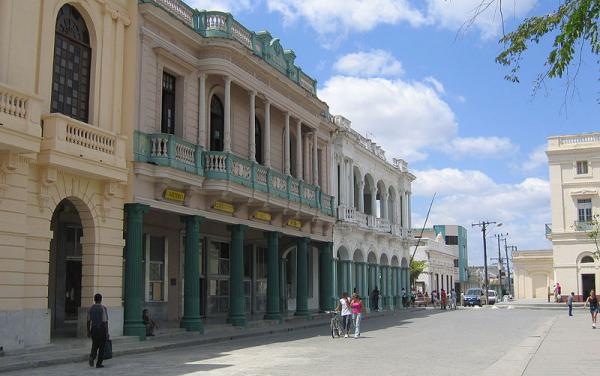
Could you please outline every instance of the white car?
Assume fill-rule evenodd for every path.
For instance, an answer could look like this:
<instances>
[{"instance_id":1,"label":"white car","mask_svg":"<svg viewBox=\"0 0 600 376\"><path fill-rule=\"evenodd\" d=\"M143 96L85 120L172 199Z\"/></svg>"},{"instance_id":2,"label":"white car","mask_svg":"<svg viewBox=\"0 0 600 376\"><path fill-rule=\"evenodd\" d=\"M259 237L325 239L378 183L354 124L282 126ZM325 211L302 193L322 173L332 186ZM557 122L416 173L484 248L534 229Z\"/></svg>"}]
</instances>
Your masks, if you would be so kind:
<instances>
[{"instance_id":1,"label":"white car","mask_svg":"<svg viewBox=\"0 0 600 376\"><path fill-rule=\"evenodd\" d=\"M495 290L488 290L488 304L492 305L496 303L496 299L497 295Z\"/></svg>"}]
</instances>

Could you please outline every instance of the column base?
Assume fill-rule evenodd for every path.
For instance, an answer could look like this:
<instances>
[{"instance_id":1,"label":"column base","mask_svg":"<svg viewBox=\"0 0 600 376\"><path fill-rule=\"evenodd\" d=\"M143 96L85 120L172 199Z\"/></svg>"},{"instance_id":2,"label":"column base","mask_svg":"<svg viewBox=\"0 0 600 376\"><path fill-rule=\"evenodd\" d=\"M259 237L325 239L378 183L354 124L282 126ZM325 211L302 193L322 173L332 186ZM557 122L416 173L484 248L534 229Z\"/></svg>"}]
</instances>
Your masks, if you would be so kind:
<instances>
[{"instance_id":1,"label":"column base","mask_svg":"<svg viewBox=\"0 0 600 376\"><path fill-rule=\"evenodd\" d=\"M294 314L294 316L303 317L309 317L310 315L311 314L307 311L296 311Z\"/></svg>"},{"instance_id":2,"label":"column base","mask_svg":"<svg viewBox=\"0 0 600 376\"><path fill-rule=\"evenodd\" d=\"M231 324L233 326L246 326L246 322L247 323L245 315L238 315L234 316L229 316L227 320L227 323Z\"/></svg>"},{"instance_id":3,"label":"column base","mask_svg":"<svg viewBox=\"0 0 600 376\"><path fill-rule=\"evenodd\" d=\"M204 332L204 327L202 322L200 318L188 318L190 319L183 317L185 318L182 318L180 323L180 327L186 329L186 331L197 332L201 334L205 333Z\"/></svg>"},{"instance_id":4,"label":"column base","mask_svg":"<svg viewBox=\"0 0 600 376\"><path fill-rule=\"evenodd\" d=\"M142 321L133 321L131 322L125 321L123 328L123 335L126 336L136 336L140 338L140 340L145 340L146 338L146 330L145 326Z\"/></svg>"},{"instance_id":5,"label":"column base","mask_svg":"<svg viewBox=\"0 0 600 376\"><path fill-rule=\"evenodd\" d=\"M264 316L264 320L281 320L282 318L281 314L279 313L266 313Z\"/></svg>"}]
</instances>

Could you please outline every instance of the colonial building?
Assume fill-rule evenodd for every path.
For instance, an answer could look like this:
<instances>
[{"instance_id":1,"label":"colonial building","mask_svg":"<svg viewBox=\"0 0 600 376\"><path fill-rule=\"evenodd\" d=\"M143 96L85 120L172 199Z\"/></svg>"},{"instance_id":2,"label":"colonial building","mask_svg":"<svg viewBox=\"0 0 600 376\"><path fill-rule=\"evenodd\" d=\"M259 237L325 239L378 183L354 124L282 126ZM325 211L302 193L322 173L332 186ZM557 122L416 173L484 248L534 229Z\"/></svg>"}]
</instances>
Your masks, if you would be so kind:
<instances>
[{"instance_id":1,"label":"colonial building","mask_svg":"<svg viewBox=\"0 0 600 376\"><path fill-rule=\"evenodd\" d=\"M0 2L0 344L7 349L48 343L53 336L85 331L85 310L93 301L93 294L101 290L111 318L111 333L116 336L122 332L123 313L122 302L123 206L128 173L126 163L129 140L125 125L133 122L135 66L136 2L123 0L90 1L66 0L25 1L5 0Z\"/></svg>"},{"instance_id":2,"label":"colonial building","mask_svg":"<svg viewBox=\"0 0 600 376\"><path fill-rule=\"evenodd\" d=\"M380 301L377 307L388 309L400 305L399 299L403 286L409 293L410 287L408 264L409 256L411 185L416 176L409 172L407 163L400 159L393 159L393 163L388 162L381 147L352 129L350 121L340 116L335 116L335 123L338 127L333 138L335 163L334 170L338 220L334 229L334 246L336 261L336 290L339 296L342 292L357 292L368 301L371 292L377 287L380 292Z\"/></svg>"},{"instance_id":3,"label":"colonial building","mask_svg":"<svg viewBox=\"0 0 600 376\"><path fill-rule=\"evenodd\" d=\"M553 249L543 249L541 250L521 250L512 252L512 256L514 271L514 296L518 299L529 298L542 299L546 300L549 292L553 292L554 281L553 256Z\"/></svg>"},{"instance_id":4,"label":"colonial building","mask_svg":"<svg viewBox=\"0 0 600 376\"><path fill-rule=\"evenodd\" d=\"M305 317L313 309L333 308L332 230L335 220L333 192L334 181L332 133L337 128L329 114L327 105L316 96L316 82L294 64L295 55L267 32L251 32L227 13L193 10L180 1L140 1L138 26L140 59L137 116L133 129L134 145L131 179L132 202L125 205L126 221L125 334L143 334L139 315L143 307L148 308L156 319L177 320L188 330L202 331L202 318L226 319L234 325L244 325L250 316L277 320L289 313Z\"/></svg>"},{"instance_id":5,"label":"colonial building","mask_svg":"<svg viewBox=\"0 0 600 376\"><path fill-rule=\"evenodd\" d=\"M415 254L415 260L426 260L426 267L424 271L418 278L416 283L418 291L431 293L434 289L439 292L442 288L446 291L450 291L453 289L459 294L467 288L468 282L468 264L467 241L467 233L465 227L454 225L436 225L432 228L422 229L417 229L413 230L414 235L421 238Z\"/></svg>"}]
</instances>

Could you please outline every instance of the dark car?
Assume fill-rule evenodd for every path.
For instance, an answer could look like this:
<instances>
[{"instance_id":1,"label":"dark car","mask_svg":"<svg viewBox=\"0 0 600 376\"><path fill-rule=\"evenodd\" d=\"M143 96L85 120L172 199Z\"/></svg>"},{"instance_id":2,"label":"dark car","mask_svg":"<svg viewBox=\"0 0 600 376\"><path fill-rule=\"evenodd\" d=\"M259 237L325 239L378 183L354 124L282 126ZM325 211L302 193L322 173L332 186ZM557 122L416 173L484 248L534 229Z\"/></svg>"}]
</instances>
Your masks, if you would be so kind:
<instances>
[{"instance_id":1,"label":"dark car","mask_svg":"<svg viewBox=\"0 0 600 376\"><path fill-rule=\"evenodd\" d=\"M463 306L474 306L476 305L481 307L484 301L484 290L480 288L470 288L472 289L468 289L464 296L463 302Z\"/></svg>"}]
</instances>

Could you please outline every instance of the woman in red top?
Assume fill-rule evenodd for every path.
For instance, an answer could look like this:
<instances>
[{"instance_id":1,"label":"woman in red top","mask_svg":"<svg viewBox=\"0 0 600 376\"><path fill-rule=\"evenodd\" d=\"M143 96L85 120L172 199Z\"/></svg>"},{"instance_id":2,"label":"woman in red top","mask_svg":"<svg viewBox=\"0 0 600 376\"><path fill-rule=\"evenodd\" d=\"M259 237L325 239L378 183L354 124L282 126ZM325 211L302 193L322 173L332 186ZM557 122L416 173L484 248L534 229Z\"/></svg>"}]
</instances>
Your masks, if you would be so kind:
<instances>
[{"instance_id":1,"label":"woman in red top","mask_svg":"<svg viewBox=\"0 0 600 376\"><path fill-rule=\"evenodd\" d=\"M352 312L352 317L355 330L354 338L356 339L360 337L360 325L363 315L366 320L366 313L364 305L362 300L357 293L352 293L352 299L350 305Z\"/></svg>"}]
</instances>

